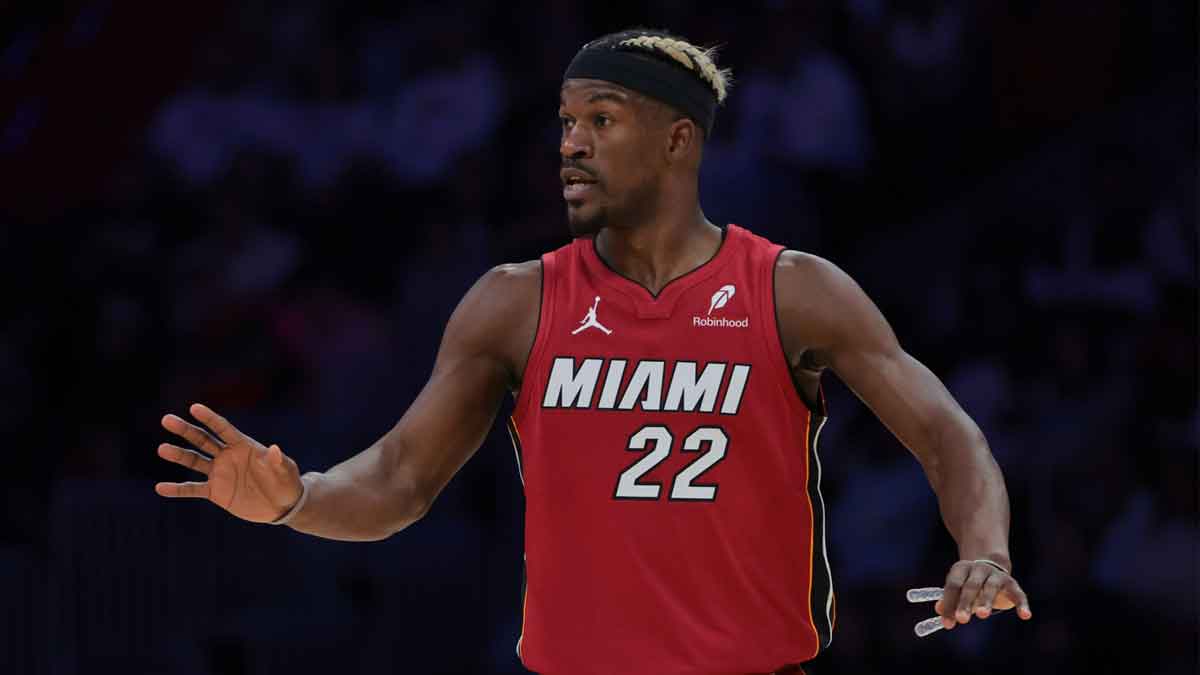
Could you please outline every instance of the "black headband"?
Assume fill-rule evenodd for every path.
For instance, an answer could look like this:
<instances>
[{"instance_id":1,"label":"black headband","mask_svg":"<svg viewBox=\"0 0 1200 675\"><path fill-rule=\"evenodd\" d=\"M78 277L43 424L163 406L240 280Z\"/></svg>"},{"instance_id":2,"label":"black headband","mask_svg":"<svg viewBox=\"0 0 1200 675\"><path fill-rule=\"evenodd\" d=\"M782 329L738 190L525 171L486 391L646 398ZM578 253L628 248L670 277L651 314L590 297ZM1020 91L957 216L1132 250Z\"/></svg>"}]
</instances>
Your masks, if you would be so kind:
<instances>
[{"instance_id":1,"label":"black headband","mask_svg":"<svg viewBox=\"0 0 1200 675\"><path fill-rule=\"evenodd\" d=\"M715 119L717 99L712 89L695 74L679 64L673 64L649 55L631 51L600 47L582 50L573 58L564 75L564 80L574 78L598 79L614 83L669 104L690 117L710 136Z\"/></svg>"}]
</instances>

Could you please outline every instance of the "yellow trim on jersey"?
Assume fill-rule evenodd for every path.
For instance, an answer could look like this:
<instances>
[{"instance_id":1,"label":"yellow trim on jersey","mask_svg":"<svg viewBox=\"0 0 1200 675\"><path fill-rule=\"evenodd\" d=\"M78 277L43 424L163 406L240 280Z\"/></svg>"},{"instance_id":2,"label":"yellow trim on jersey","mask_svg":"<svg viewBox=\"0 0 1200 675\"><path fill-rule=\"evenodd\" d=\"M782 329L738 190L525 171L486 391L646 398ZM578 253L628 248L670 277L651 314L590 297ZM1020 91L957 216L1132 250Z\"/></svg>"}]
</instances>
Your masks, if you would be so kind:
<instances>
[{"instance_id":1,"label":"yellow trim on jersey","mask_svg":"<svg viewBox=\"0 0 1200 675\"><path fill-rule=\"evenodd\" d=\"M516 650L518 656L523 662L523 656L521 653L521 647L523 639L526 612L527 598L527 572L526 575L526 588L523 589L522 602L522 615L521 630L517 641Z\"/></svg>"},{"instance_id":2,"label":"yellow trim on jersey","mask_svg":"<svg viewBox=\"0 0 1200 675\"><path fill-rule=\"evenodd\" d=\"M811 477L812 466L811 462L810 439L813 412L808 408L806 426L804 436L804 451L806 466L804 493L809 504L810 526L810 544L808 560L809 566L809 572L807 581L809 588L809 597L806 603L809 619L809 624L814 632L815 649L812 655L806 660L810 660L818 655L822 647L820 633L815 624L813 613L812 595L813 591L813 563L815 555L815 506L808 488Z\"/></svg>"}]
</instances>

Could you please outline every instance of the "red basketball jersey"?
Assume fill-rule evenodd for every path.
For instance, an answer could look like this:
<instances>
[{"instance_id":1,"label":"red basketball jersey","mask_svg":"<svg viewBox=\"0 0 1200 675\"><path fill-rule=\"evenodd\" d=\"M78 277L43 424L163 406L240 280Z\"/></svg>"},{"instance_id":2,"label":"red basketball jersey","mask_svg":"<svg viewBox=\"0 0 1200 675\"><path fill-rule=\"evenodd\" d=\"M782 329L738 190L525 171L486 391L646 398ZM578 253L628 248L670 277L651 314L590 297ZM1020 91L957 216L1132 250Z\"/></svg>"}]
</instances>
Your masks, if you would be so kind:
<instances>
[{"instance_id":1,"label":"red basketball jersey","mask_svg":"<svg viewBox=\"0 0 1200 675\"><path fill-rule=\"evenodd\" d=\"M816 444L824 417L807 408L791 381L776 322L773 270L782 248L731 224L714 259L665 286L657 296L609 268L586 238L543 256L543 285L539 324L510 427L517 448L526 500L524 617L517 652L528 669L551 675L656 675L762 673L813 658L831 639L834 613Z\"/></svg>"}]
</instances>

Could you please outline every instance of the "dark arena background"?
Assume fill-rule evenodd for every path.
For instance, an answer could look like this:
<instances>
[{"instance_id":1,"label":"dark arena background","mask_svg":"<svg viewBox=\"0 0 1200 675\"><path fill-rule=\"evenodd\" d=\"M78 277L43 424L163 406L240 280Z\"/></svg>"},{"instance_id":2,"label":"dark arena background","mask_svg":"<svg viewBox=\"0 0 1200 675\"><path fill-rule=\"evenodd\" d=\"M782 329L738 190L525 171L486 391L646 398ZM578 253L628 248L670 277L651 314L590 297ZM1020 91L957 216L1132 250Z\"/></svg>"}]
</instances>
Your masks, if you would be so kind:
<instances>
[{"instance_id":1,"label":"dark arena background","mask_svg":"<svg viewBox=\"0 0 1200 675\"><path fill-rule=\"evenodd\" d=\"M167 502L152 492L155 481L191 479L156 456L162 415L203 400L259 440L279 443L305 470L324 469L370 444L399 418L429 373L442 326L463 291L492 264L530 259L568 240L557 167L557 91L565 64L587 39L633 25L666 27L700 44L718 44L737 81L705 152L701 202L714 222L733 222L840 264L874 297L909 351L932 367L986 432L1012 494L1012 559L1034 607L1030 623L1006 614L918 640L912 626L932 612L904 601L906 587L939 585L956 553L919 466L842 384L826 378L832 416L822 442L838 623L831 649L811 664L813 673L1089 673L1197 673L1197 454L1196 3L1180 0L1057 2L964 0L693 3L681 2L95 2L0 3L0 432L4 441L0 522L0 672L21 674L524 673L513 652L521 621L522 492L503 420L422 521L385 542L348 545L238 521L204 501Z\"/></svg>"}]
</instances>

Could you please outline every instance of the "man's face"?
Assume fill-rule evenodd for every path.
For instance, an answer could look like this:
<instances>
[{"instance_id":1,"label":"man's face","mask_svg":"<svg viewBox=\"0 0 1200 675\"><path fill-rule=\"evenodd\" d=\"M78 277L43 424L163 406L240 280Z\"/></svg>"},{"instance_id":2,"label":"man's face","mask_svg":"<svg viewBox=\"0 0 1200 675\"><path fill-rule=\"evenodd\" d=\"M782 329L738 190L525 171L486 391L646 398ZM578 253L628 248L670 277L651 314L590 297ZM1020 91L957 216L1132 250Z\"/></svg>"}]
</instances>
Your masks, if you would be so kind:
<instances>
[{"instance_id":1,"label":"man's face","mask_svg":"<svg viewBox=\"0 0 1200 675\"><path fill-rule=\"evenodd\" d=\"M585 79L569 79L562 86L559 113L562 132L560 147L564 199L568 208L568 222L572 235L577 237L594 234L603 227L638 221L654 210L662 161L658 148L659 125L653 123L652 103L637 93L606 81Z\"/></svg>"}]
</instances>

